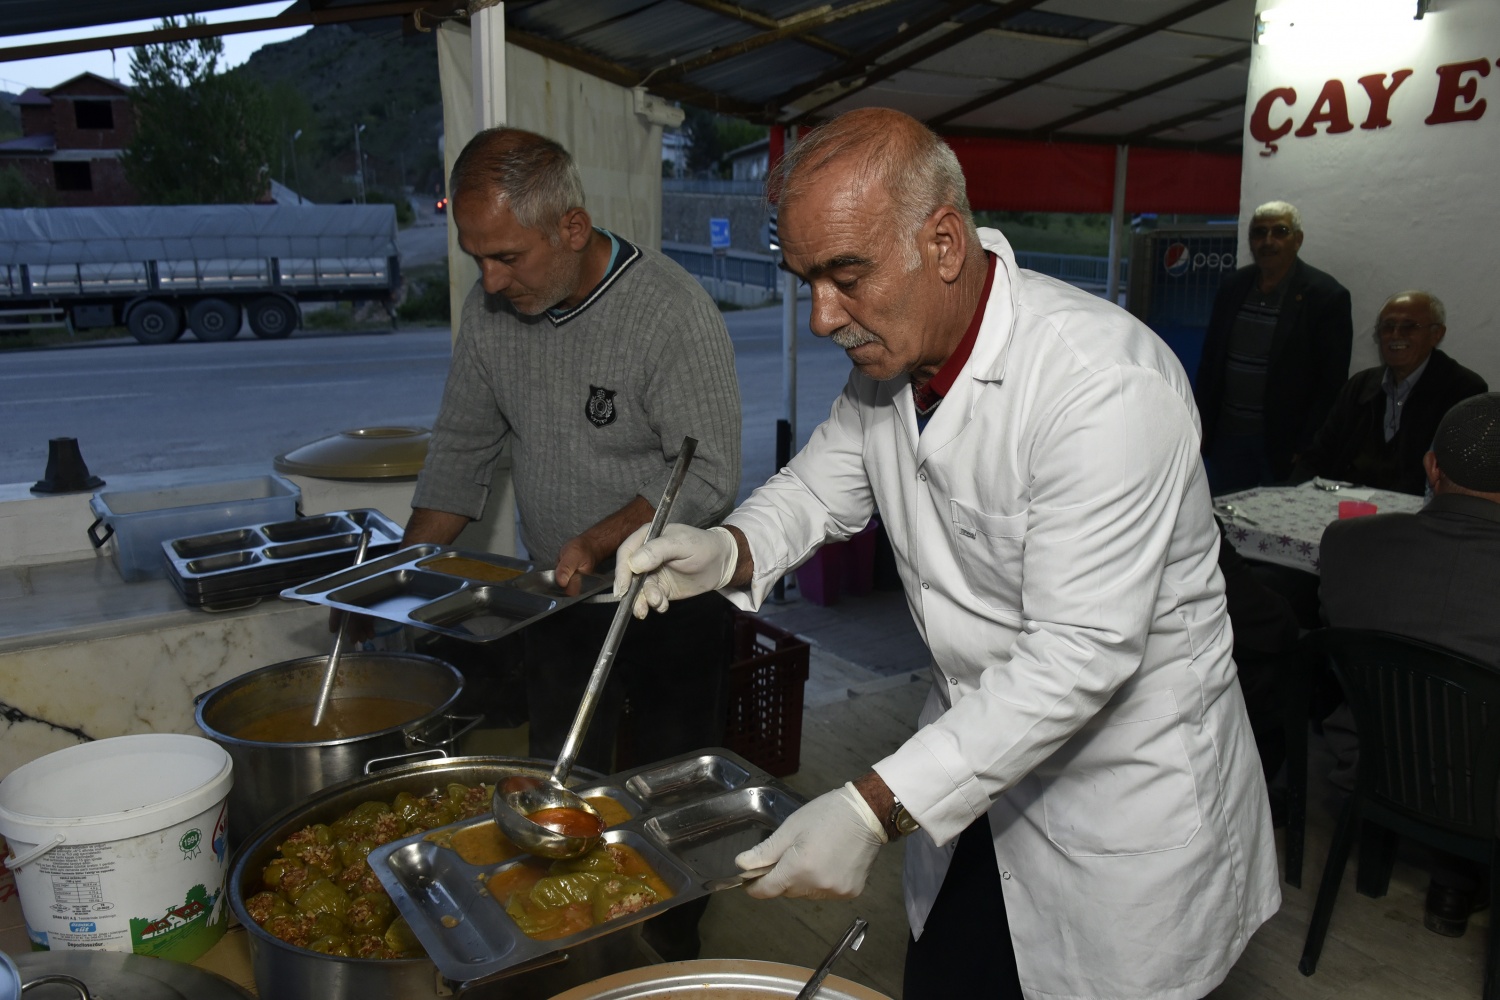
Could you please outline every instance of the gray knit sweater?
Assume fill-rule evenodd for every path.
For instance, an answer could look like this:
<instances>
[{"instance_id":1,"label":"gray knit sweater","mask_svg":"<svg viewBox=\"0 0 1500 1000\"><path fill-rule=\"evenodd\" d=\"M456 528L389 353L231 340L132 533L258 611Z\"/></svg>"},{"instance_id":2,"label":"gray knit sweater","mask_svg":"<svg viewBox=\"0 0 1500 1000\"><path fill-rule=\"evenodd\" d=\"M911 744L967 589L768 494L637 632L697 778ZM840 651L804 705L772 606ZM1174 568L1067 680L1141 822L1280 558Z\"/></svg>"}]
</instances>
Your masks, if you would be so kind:
<instances>
[{"instance_id":1,"label":"gray knit sweater","mask_svg":"<svg viewBox=\"0 0 1500 1000\"><path fill-rule=\"evenodd\" d=\"M585 303L562 318L518 316L502 296L486 296L478 283L466 299L444 397L412 505L479 518L483 512L496 459L508 436L512 443L513 474L523 542L532 557L550 568L564 543L638 496L658 504L685 435L697 437L698 445L688 477L676 501L672 521L701 525L716 523L734 503L740 476L741 409L731 343L716 305L692 277L662 254L621 241L618 266Z\"/></svg>"}]
</instances>

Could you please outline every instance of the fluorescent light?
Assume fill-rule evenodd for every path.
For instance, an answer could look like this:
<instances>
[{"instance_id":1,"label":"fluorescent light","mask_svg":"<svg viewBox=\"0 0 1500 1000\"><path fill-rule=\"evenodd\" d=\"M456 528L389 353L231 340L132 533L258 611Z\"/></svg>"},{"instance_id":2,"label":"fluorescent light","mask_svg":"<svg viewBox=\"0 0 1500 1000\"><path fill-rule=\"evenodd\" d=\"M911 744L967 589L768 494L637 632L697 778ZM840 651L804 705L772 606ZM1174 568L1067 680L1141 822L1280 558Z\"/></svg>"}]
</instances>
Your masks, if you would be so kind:
<instances>
[{"instance_id":1,"label":"fluorescent light","mask_svg":"<svg viewBox=\"0 0 1500 1000\"><path fill-rule=\"evenodd\" d=\"M1294 36L1306 37L1315 35L1330 38L1353 29L1369 31L1388 31L1405 21L1419 20L1428 8L1427 0L1287 0L1279 5L1262 11L1256 15L1255 40L1258 44L1275 44L1289 40Z\"/></svg>"}]
</instances>

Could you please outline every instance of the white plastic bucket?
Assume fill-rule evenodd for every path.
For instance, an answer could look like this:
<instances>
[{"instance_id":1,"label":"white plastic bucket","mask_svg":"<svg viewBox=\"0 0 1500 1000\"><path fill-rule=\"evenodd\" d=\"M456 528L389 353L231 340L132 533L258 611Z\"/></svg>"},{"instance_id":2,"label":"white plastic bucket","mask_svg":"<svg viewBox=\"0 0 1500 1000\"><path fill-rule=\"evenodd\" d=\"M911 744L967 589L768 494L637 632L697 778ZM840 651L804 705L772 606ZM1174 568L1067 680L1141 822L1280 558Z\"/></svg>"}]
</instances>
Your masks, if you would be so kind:
<instances>
[{"instance_id":1,"label":"white plastic bucket","mask_svg":"<svg viewBox=\"0 0 1500 1000\"><path fill-rule=\"evenodd\" d=\"M7 866L14 872L28 933L35 946L53 950L78 949L110 950L191 962L222 938L228 919L226 817L232 765L229 755L211 740L179 734L145 734L100 740L54 752L18 768L0 782L0 832L10 844Z\"/></svg>"}]
</instances>

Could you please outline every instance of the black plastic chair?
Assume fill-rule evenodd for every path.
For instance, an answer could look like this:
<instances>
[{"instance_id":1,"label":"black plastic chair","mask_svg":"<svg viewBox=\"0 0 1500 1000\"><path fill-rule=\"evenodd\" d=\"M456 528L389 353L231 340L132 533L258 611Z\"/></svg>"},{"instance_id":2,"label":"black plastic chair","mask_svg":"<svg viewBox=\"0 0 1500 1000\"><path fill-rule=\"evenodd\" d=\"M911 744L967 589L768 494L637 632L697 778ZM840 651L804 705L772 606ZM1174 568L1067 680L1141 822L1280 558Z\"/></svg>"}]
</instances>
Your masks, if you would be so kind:
<instances>
[{"instance_id":1,"label":"black plastic chair","mask_svg":"<svg viewBox=\"0 0 1500 1000\"><path fill-rule=\"evenodd\" d=\"M1355 835L1363 830L1356 888L1360 893L1377 899L1388 890L1398 836L1411 837L1431 847L1490 865L1491 899L1500 899L1500 867L1497 863L1497 781L1500 777L1500 671L1433 645L1385 633L1348 629L1321 629L1304 637L1304 650L1325 657L1342 684L1356 720L1360 745L1355 787L1340 816L1323 873L1299 969L1305 976L1314 973L1329 926L1334 904ZM1500 935L1492 931L1488 941L1483 998L1500 1000L1500 985L1496 973Z\"/></svg>"}]
</instances>

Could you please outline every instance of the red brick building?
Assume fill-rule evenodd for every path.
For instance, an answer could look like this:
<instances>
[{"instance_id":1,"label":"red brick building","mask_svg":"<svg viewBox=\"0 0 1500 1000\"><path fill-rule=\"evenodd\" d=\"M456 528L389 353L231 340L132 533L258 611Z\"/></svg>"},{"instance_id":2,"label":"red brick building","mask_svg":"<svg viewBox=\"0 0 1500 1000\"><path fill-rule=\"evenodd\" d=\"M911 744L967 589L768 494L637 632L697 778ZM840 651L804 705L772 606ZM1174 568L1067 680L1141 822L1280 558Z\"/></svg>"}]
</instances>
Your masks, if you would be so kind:
<instances>
[{"instance_id":1,"label":"red brick building","mask_svg":"<svg viewBox=\"0 0 1500 1000\"><path fill-rule=\"evenodd\" d=\"M133 136L135 124L130 89L89 72L47 90L27 89L14 102L21 118L23 137L0 143L0 169L13 166L35 187L50 192L59 206L135 205L137 197L126 180L120 157Z\"/></svg>"}]
</instances>

